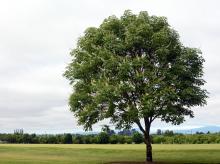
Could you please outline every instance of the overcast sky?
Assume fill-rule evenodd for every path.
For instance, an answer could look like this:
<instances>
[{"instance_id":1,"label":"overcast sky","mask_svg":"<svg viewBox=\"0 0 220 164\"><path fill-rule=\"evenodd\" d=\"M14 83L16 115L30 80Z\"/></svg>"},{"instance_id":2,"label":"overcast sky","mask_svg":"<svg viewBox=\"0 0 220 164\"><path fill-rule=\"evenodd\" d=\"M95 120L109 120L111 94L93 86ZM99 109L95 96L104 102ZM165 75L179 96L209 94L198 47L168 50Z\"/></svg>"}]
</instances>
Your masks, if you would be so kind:
<instances>
[{"instance_id":1,"label":"overcast sky","mask_svg":"<svg viewBox=\"0 0 220 164\"><path fill-rule=\"evenodd\" d=\"M179 32L182 42L187 46L200 48L206 61L204 65L205 74L204 78L207 82L205 88L210 92L207 106L200 108L194 108L195 114L195 118L187 120L180 128L194 127L208 125L220 125L220 102L218 101L220 98L220 57L219 53L220 49L220 1L216 0L128 0L23 0L0 0L0 132L13 132L14 129L23 128L25 132L46 133L58 133L82 131L82 127L77 126L76 120L68 108L68 97L71 91L68 81L62 77L65 67L70 60L69 54L70 50L74 48L78 37L82 35L84 30L88 27L93 26L97 26L107 17L111 15L121 16L126 9L130 9L136 14L141 11L148 11L150 15L166 16L171 26ZM153 129L160 128L168 128L157 120L153 125ZM94 126L94 130L100 129L101 123Z\"/></svg>"}]
</instances>

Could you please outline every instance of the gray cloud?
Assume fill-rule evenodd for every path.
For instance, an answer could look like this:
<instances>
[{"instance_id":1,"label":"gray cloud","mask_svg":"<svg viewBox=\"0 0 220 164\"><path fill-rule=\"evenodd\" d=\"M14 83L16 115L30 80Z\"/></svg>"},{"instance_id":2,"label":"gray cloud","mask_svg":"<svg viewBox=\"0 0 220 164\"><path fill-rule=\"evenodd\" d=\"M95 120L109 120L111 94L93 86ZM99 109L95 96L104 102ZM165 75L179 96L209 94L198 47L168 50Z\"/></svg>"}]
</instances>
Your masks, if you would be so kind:
<instances>
[{"instance_id":1,"label":"gray cloud","mask_svg":"<svg viewBox=\"0 0 220 164\"><path fill-rule=\"evenodd\" d=\"M195 119L188 119L182 126L199 126L209 124L220 124L218 116L220 113L218 109L220 94L220 88L219 84L220 76L218 72L220 60L218 53L220 38L220 21L219 23L220 12L219 8L220 2L216 0L196 0L192 1L188 0L183 1L169 0L165 1L161 0L140 0L136 1L132 0L95 0L91 1L85 0L76 1L66 0L35 0L31 1L25 0L17 1L13 0L3 1L0 0L0 86L0 128L2 132L11 132L16 128L23 128L28 132L35 132L39 133L50 132L54 133L70 131L82 131L82 127L77 126L77 121L68 109L67 100L72 88L68 85L68 81L61 77L65 67L70 60L69 53L72 48L74 48L78 37L82 35L84 30L88 27L93 26L97 26L107 17L114 14L120 16L126 9L130 9L137 13L143 10L148 11L150 15L155 15L166 16L171 26L179 32L182 41L186 46L196 47L201 49L206 60L204 67L205 75L204 77L207 82L206 87L210 93L208 101L208 105L202 108L195 108ZM159 127L165 125L156 120L153 127ZM95 130L100 129L100 125L106 122L105 121L94 126Z\"/></svg>"}]
</instances>

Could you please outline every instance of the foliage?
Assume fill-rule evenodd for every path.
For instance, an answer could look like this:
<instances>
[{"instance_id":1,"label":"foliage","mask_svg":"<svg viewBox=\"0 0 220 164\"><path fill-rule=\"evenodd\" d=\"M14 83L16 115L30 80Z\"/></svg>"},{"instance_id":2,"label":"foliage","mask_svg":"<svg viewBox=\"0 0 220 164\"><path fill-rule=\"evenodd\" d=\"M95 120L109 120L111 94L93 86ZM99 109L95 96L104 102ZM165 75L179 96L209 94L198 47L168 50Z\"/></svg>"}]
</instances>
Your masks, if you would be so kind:
<instances>
[{"instance_id":1,"label":"foliage","mask_svg":"<svg viewBox=\"0 0 220 164\"><path fill-rule=\"evenodd\" d=\"M125 136L125 140L127 144L132 144L133 142L132 137L130 136Z\"/></svg>"},{"instance_id":2,"label":"foliage","mask_svg":"<svg viewBox=\"0 0 220 164\"><path fill-rule=\"evenodd\" d=\"M5 143L17 143L38 144L71 144L70 136L73 138L71 143L78 144L95 144L104 143L102 140L100 143L100 138L98 137L102 136L102 138L110 138L104 142L107 144L109 143L112 144L125 144L138 143L138 144L143 142L143 137L140 133L136 132L131 136L123 135L119 134L115 134L108 137L106 137L106 134L83 135L75 134L68 134L50 135L46 135L26 134L28 133L20 134L0 134L0 142ZM155 134L151 135L152 141L155 144L215 144L220 144L220 133L214 133L206 134L202 133L190 134L179 134L167 135L163 133L159 135ZM68 136L69 140L64 138Z\"/></svg>"},{"instance_id":3,"label":"foliage","mask_svg":"<svg viewBox=\"0 0 220 164\"><path fill-rule=\"evenodd\" d=\"M120 141L118 141L118 136L117 135L113 135L111 136L110 137L109 142L112 144L116 144Z\"/></svg>"},{"instance_id":4,"label":"foliage","mask_svg":"<svg viewBox=\"0 0 220 164\"><path fill-rule=\"evenodd\" d=\"M133 142L137 144L143 143L143 135L138 132L135 132L132 137L133 138Z\"/></svg>"},{"instance_id":5,"label":"foliage","mask_svg":"<svg viewBox=\"0 0 220 164\"><path fill-rule=\"evenodd\" d=\"M78 119L79 124L83 125L86 130L92 129L92 125L104 119L109 118L119 128L130 128L135 122L145 134L145 130L141 126L140 119L144 119L148 127L155 118L159 118L163 121L179 124L184 121L184 116L188 116L193 117L193 112L190 107L205 105L208 92L200 87L206 82L202 79L203 71L202 72L204 60L201 55L201 51L194 48L184 47L180 42L178 33L170 27L165 17L149 16L147 12L141 12L137 15L133 14L129 11L125 11L124 15L119 18L112 16L106 19L98 28L92 27L88 28L79 40L76 48L71 53L73 60L68 66L64 75L70 82L74 89L74 91L70 97L69 102L72 111Z\"/></svg>"},{"instance_id":6,"label":"foliage","mask_svg":"<svg viewBox=\"0 0 220 164\"><path fill-rule=\"evenodd\" d=\"M104 144L110 143L109 142L109 136L106 132L101 132L98 136L97 140L98 139L97 143Z\"/></svg>"},{"instance_id":7,"label":"foliage","mask_svg":"<svg viewBox=\"0 0 220 164\"><path fill-rule=\"evenodd\" d=\"M107 125L103 125L102 130L102 131L107 133L107 134L111 136L111 135L115 134L114 130L111 130L109 126Z\"/></svg>"},{"instance_id":8,"label":"foliage","mask_svg":"<svg viewBox=\"0 0 220 164\"><path fill-rule=\"evenodd\" d=\"M124 135L118 135L118 141L120 144L124 144L126 142L125 137Z\"/></svg>"},{"instance_id":9,"label":"foliage","mask_svg":"<svg viewBox=\"0 0 220 164\"><path fill-rule=\"evenodd\" d=\"M171 130L166 130L164 133L165 136L173 136L174 134L175 133Z\"/></svg>"},{"instance_id":10,"label":"foliage","mask_svg":"<svg viewBox=\"0 0 220 164\"><path fill-rule=\"evenodd\" d=\"M147 12L140 12L137 16L127 9L121 17L111 16L103 21L99 27L91 27L86 30L84 34L78 41L77 46L71 53L72 61L67 67L64 75L70 82L73 87L73 92L69 99L70 109L78 119L78 123L84 126L85 130L92 130L92 125L104 119L110 119L111 123L115 124L118 129L123 128L127 129L131 128L133 124L137 124L139 128L143 133L147 147L147 161L152 161L152 151L150 133L150 128L153 121L158 117L161 121L170 122L176 125L184 121L185 116L194 117L192 107L206 105L207 91L201 87L206 83L202 78L203 74L203 64L204 60L199 49L186 47L181 43L177 32L170 27L165 17L149 16ZM141 120L145 123L143 127Z\"/></svg>"},{"instance_id":11,"label":"foliage","mask_svg":"<svg viewBox=\"0 0 220 164\"><path fill-rule=\"evenodd\" d=\"M83 138L83 136L81 135L76 135L75 137L74 135L73 143L78 144L83 144L84 143Z\"/></svg>"},{"instance_id":12,"label":"foliage","mask_svg":"<svg viewBox=\"0 0 220 164\"><path fill-rule=\"evenodd\" d=\"M72 144L73 142L72 135L68 133L69 134L64 134L64 143L67 144Z\"/></svg>"}]
</instances>

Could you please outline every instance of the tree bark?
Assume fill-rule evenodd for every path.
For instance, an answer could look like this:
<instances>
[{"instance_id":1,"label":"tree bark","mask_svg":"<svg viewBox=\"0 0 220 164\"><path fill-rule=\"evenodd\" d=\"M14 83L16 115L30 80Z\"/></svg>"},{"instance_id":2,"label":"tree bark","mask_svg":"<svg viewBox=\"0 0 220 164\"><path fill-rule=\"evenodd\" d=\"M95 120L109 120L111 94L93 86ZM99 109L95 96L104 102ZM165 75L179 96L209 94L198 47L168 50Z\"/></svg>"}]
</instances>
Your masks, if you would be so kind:
<instances>
[{"instance_id":1,"label":"tree bark","mask_svg":"<svg viewBox=\"0 0 220 164\"><path fill-rule=\"evenodd\" d=\"M150 135L149 135L145 137L146 151L146 161L148 162L152 162L153 160L152 155L152 151L151 140Z\"/></svg>"},{"instance_id":2,"label":"tree bark","mask_svg":"<svg viewBox=\"0 0 220 164\"><path fill-rule=\"evenodd\" d=\"M151 142L150 131L151 121L146 118L144 119L145 121L145 129L141 126L143 125L141 125L139 120L136 122L141 131L143 132L144 136L144 141L146 145L146 162L151 162L153 161L152 154L152 149Z\"/></svg>"},{"instance_id":3,"label":"tree bark","mask_svg":"<svg viewBox=\"0 0 220 164\"><path fill-rule=\"evenodd\" d=\"M152 149L151 142L150 131L151 121L150 123L149 119L145 118L145 133L144 138L145 136L146 151L146 160L147 162L151 162L153 161L152 154Z\"/></svg>"}]
</instances>

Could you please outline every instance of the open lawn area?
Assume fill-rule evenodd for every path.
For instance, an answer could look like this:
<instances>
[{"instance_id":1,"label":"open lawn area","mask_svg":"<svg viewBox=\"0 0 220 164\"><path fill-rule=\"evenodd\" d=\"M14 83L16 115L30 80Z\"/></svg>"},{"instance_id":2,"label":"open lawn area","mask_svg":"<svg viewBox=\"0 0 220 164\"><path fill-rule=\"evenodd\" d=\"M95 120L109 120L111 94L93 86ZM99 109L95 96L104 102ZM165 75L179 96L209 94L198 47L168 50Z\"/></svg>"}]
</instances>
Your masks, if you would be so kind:
<instances>
[{"instance_id":1,"label":"open lawn area","mask_svg":"<svg viewBox=\"0 0 220 164\"><path fill-rule=\"evenodd\" d=\"M68 145L62 145L40 144L36 145L26 144L0 144L0 164L53 164L87 164L106 163L120 161L144 161L145 157L145 144L136 145L132 144L131 145L127 144L121 145L120 144L114 145L94 145L96 144L78 145L74 144ZM153 153L154 161L158 162L173 163L220 163L220 144L205 144L197 145L199 144L189 145L168 145L164 144L160 145L153 144Z\"/></svg>"}]
</instances>

